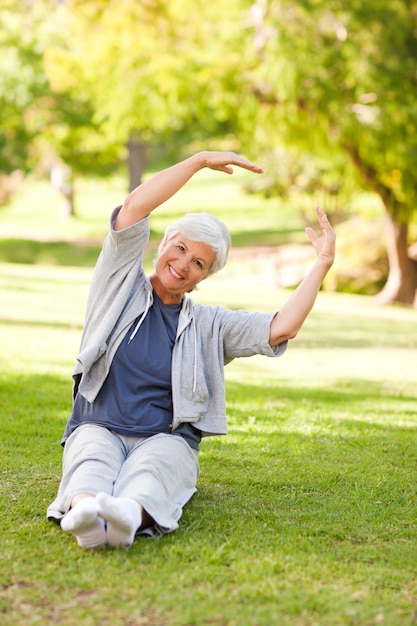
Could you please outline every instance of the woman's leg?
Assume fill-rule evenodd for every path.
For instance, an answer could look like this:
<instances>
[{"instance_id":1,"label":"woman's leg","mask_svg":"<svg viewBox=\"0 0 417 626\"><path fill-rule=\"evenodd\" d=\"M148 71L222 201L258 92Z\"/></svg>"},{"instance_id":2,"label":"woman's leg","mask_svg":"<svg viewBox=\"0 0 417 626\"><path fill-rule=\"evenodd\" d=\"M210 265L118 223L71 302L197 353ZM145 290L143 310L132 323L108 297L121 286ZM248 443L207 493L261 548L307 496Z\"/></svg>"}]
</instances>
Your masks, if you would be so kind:
<instances>
[{"instance_id":1,"label":"woman's leg","mask_svg":"<svg viewBox=\"0 0 417 626\"><path fill-rule=\"evenodd\" d=\"M142 523L139 528L139 532L152 535L160 535L175 530L178 526L178 521L182 514L183 507L196 491L196 484L199 473L199 466L197 454L180 436L163 434L159 434L144 440L137 441L131 448L114 485L112 501L127 498L133 500L140 504L142 508ZM106 511L100 511L100 515L106 519ZM108 533L110 527L108 523Z\"/></svg>"},{"instance_id":2,"label":"woman's leg","mask_svg":"<svg viewBox=\"0 0 417 626\"><path fill-rule=\"evenodd\" d=\"M64 449L62 478L57 497L48 510L48 519L61 519L61 526L63 530L74 534L80 546L89 548L98 547L106 543L106 534L104 520L99 517L95 496L100 492L111 494L115 480L125 459L126 451L120 439L105 428L92 425L82 425L68 439Z\"/></svg>"},{"instance_id":3,"label":"woman's leg","mask_svg":"<svg viewBox=\"0 0 417 626\"><path fill-rule=\"evenodd\" d=\"M76 430L66 442L63 463L63 475L57 498L48 509L48 519L57 521L62 518L61 527L76 535L78 543L84 547L97 547L105 541L112 546L130 546L137 532L152 535L161 535L176 529L184 506L195 492L199 469L197 453L179 436L162 434L146 439L128 438L119 436L101 427L85 425Z\"/></svg>"}]
</instances>

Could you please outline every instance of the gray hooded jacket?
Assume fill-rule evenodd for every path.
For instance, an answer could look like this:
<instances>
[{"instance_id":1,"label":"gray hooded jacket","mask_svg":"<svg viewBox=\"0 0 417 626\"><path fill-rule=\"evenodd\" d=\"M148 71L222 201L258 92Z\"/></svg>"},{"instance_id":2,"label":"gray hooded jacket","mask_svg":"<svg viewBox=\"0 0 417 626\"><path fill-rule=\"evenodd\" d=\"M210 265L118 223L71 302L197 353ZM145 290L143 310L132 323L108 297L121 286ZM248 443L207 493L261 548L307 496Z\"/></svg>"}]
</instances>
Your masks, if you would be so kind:
<instances>
[{"instance_id":1,"label":"gray hooded jacket","mask_svg":"<svg viewBox=\"0 0 417 626\"><path fill-rule=\"evenodd\" d=\"M202 431L202 436L226 434L224 365L235 358L262 354L268 356L279 356L286 351L287 341L272 349L269 343L270 324L275 314L251 313L197 304L185 296L179 318L176 341L173 348L172 367L173 429L183 422L189 422ZM149 238L149 217L121 231L115 231L113 225L120 207L116 207L112 214L110 232L106 238L94 272L87 304L83 333L77 363L73 373L74 383L74 397L79 392L90 402L94 401L107 375L114 355L123 338L139 316L139 322L133 330L134 335L153 301L153 292L151 284L142 267L142 257Z\"/></svg>"}]
</instances>

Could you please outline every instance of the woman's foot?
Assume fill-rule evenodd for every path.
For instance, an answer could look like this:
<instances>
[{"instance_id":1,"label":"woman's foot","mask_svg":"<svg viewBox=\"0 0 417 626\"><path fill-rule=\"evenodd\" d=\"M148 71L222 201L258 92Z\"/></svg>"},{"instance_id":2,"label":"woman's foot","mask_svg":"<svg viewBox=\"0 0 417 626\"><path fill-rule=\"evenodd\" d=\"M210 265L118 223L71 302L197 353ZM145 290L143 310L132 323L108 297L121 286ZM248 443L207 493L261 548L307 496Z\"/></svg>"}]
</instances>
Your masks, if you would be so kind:
<instances>
[{"instance_id":1,"label":"woman's foot","mask_svg":"<svg viewBox=\"0 0 417 626\"><path fill-rule=\"evenodd\" d=\"M63 531L74 534L79 545L84 548L90 549L102 547L106 544L106 533L104 520L98 516L98 512L96 499L92 497L86 497L81 500L72 508L68 512L62 519L60 524Z\"/></svg>"},{"instance_id":2,"label":"woman's foot","mask_svg":"<svg viewBox=\"0 0 417 626\"><path fill-rule=\"evenodd\" d=\"M142 523L142 508L138 502L130 498L121 497L117 498L104 493L99 493L96 498L98 514L101 518L107 522L107 544L114 547L127 547L133 544L136 532Z\"/></svg>"}]
</instances>

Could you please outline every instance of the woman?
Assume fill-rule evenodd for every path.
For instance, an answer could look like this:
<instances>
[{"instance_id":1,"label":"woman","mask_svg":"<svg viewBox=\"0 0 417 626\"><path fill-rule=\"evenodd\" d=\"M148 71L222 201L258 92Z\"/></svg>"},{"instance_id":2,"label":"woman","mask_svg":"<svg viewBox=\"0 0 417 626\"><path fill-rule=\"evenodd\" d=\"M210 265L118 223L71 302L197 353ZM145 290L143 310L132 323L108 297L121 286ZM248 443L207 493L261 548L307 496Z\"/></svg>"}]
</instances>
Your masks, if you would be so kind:
<instances>
[{"instance_id":1,"label":"woman","mask_svg":"<svg viewBox=\"0 0 417 626\"><path fill-rule=\"evenodd\" d=\"M168 228L160 245L153 274L148 278L143 271L141 260L149 235L149 214L175 194L196 172L205 167L231 174L235 165L257 174L263 173L260 167L231 152L201 152L157 174L129 194L122 205L113 211L109 233L96 266L89 295L81 346L74 372L74 398L73 409L64 434L63 474L57 497L47 510L48 520L59 522L64 531L74 534L80 546L86 548L130 546L137 534L160 535L176 530L184 506L194 493L199 472L198 451L201 437L226 433L223 366L235 358L260 354L279 357L286 349L288 340L295 337L312 307L323 280L335 258L335 235L323 211L318 207L317 213L322 233L319 238L311 228L306 229L317 254L316 264L277 314L251 313L195 304L187 295L201 281L225 265L231 238L225 225L212 215L204 213L186 215Z\"/></svg>"}]
</instances>

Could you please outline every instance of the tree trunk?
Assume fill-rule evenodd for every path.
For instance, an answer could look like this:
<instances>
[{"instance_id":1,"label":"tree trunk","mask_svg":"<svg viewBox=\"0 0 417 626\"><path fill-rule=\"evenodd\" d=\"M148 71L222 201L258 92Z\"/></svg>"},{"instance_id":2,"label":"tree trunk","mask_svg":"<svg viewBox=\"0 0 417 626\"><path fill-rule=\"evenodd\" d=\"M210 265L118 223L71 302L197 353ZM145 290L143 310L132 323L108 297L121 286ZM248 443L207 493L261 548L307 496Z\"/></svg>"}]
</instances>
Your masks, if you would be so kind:
<instances>
[{"instance_id":1,"label":"tree trunk","mask_svg":"<svg viewBox=\"0 0 417 626\"><path fill-rule=\"evenodd\" d=\"M63 196L60 208L60 215L62 219L68 219L71 217L75 216L74 187L73 173L70 167L62 163L58 162L51 168L50 179L52 187Z\"/></svg>"},{"instance_id":2,"label":"tree trunk","mask_svg":"<svg viewBox=\"0 0 417 626\"><path fill-rule=\"evenodd\" d=\"M395 218L391 213L386 212L386 227L387 249L389 264L389 273L386 285L378 295L377 300L382 303L397 302L413 305L417 307L417 263L408 256L408 223Z\"/></svg>"},{"instance_id":3,"label":"tree trunk","mask_svg":"<svg viewBox=\"0 0 417 626\"><path fill-rule=\"evenodd\" d=\"M344 148L367 186L375 191L380 197L386 209L386 226L387 250L389 265L389 272L387 282L377 298L379 302L384 303L396 302L413 305L417 309L417 262L410 258L408 254L408 232L409 216L400 221L399 215L401 214L400 208L391 190L379 181L376 170L362 161L358 148L346 142Z\"/></svg>"},{"instance_id":4,"label":"tree trunk","mask_svg":"<svg viewBox=\"0 0 417 626\"><path fill-rule=\"evenodd\" d=\"M128 159L127 159L129 174L129 191L131 191L142 183L142 176L146 162L146 148L145 144L138 136L132 135L127 143L128 151Z\"/></svg>"}]
</instances>

